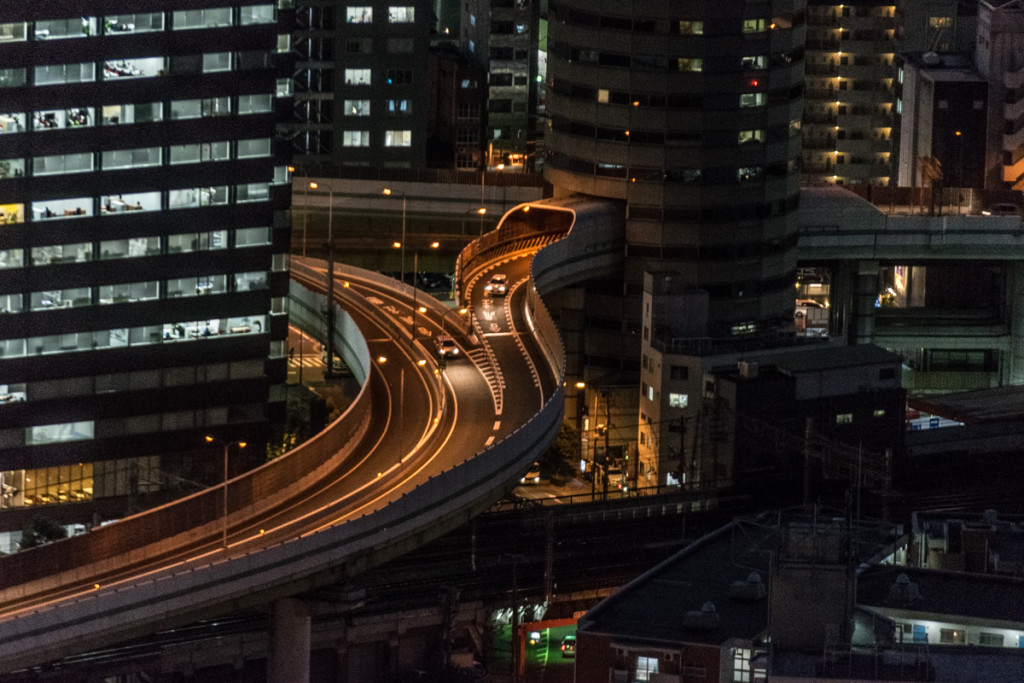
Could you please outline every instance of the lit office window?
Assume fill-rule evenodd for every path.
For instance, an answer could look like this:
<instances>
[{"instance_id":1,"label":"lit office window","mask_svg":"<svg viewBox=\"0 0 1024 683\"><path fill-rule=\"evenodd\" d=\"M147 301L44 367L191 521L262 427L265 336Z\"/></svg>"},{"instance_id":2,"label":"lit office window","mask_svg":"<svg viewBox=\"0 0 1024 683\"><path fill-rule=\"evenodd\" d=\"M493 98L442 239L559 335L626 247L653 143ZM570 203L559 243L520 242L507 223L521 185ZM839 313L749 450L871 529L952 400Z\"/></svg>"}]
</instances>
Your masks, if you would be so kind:
<instances>
[{"instance_id":1,"label":"lit office window","mask_svg":"<svg viewBox=\"0 0 1024 683\"><path fill-rule=\"evenodd\" d=\"M9 87L20 87L26 84L26 68L0 68L0 88Z\"/></svg>"},{"instance_id":2,"label":"lit office window","mask_svg":"<svg viewBox=\"0 0 1024 683\"><path fill-rule=\"evenodd\" d=\"M87 37L97 35L97 17L74 17L76 18L35 21L34 36L36 40L46 40Z\"/></svg>"},{"instance_id":3,"label":"lit office window","mask_svg":"<svg viewBox=\"0 0 1024 683\"><path fill-rule=\"evenodd\" d=\"M385 147L407 147L411 146L411 141L412 135L410 130L389 130L385 132Z\"/></svg>"},{"instance_id":4,"label":"lit office window","mask_svg":"<svg viewBox=\"0 0 1024 683\"><path fill-rule=\"evenodd\" d=\"M166 281L167 295L172 298L200 296L223 293L227 292L227 277L222 274L211 274L192 277L170 279Z\"/></svg>"},{"instance_id":5,"label":"lit office window","mask_svg":"<svg viewBox=\"0 0 1024 683\"><path fill-rule=\"evenodd\" d=\"M368 23L372 22L373 7L369 6L348 6L346 10L346 21L349 23Z\"/></svg>"},{"instance_id":6,"label":"lit office window","mask_svg":"<svg viewBox=\"0 0 1024 683\"><path fill-rule=\"evenodd\" d=\"M414 20L414 7L410 6L390 6L388 9L388 17L389 23L412 23Z\"/></svg>"},{"instance_id":7,"label":"lit office window","mask_svg":"<svg viewBox=\"0 0 1024 683\"><path fill-rule=\"evenodd\" d=\"M196 208L201 206L222 205L228 203L228 191L226 186L176 189L168 191L168 209Z\"/></svg>"},{"instance_id":8,"label":"lit office window","mask_svg":"<svg viewBox=\"0 0 1024 683\"><path fill-rule=\"evenodd\" d=\"M370 135L369 131L343 131L342 140L343 147L368 147L370 143Z\"/></svg>"},{"instance_id":9,"label":"lit office window","mask_svg":"<svg viewBox=\"0 0 1024 683\"><path fill-rule=\"evenodd\" d=\"M762 18L756 19L744 19L742 27L743 33L755 33L764 32L766 29L766 20Z\"/></svg>"},{"instance_id":10,"label":"lit office window","mask_svg":"<svg viewBox=\"0 0 1024 683\"><path fill-rule=\"evenodd\" d=\"M179 10L173 12L173 30L181 30L231 26L231 7L202 9L190 10Z\"/></svg>"},{"instance_id":11,"label":"lit office window","mask_svg":"<svg viewBox=\"0 0 1024 683\"><path fill-rule=\"evenodd\" d=\"M742 144L750 142L764 143L766 133L764 129L754 129L752 130L741 130L738 134L738 142Z\"/></svg>"},{"instance_id":12,"label":"lit office window","mask_svg":"<svg viewBox=\"0 0 1024 683\"><path fill-rule=\"evenodd\" d=\"M234 287L235 291L263 290L268 288L268 275L266 271L256 271L258 272L236 273L234 277Z\"/></svg>"},{"instance_id":13,"label":"lit office window","mask_svg":"<svg viewBox=\"0 0 1024 683\"><path fill-rule=\"evenodd\" d=\"M646 682L651 680L651 674L659 674L659 661L657 657L638 656L637 661L635 681L640 682Z\"/></svg>"},{"instance_id":14,"label":"lit office window","mask_svg":"<svg viewBox=\"0 0 1024 683\"><path fill-rule=\"evenodd\" d=\"M160 238L155 236L100 241L99 256L100 260L127 258L136 258L161 254Z\"/></svg>"},{"instance_id":15,"label":"lit office window","mask_svg":"<svg viewBox=\"0 0 1024 683\"><path fill-rule=\"evenodd\" d=\"M176 100L171 102L171 120L229 115L231 111L230 97L209 98L184 100Z\"/></svg>"},{"instance_id":16,"label":"lit office window","mask_svg":"<svg viewBox=\"0 0 1024 683\"><path fill-rule=\"evenodd\" d=\"M744 108L751 107L764 106L766 99L765 93L744 93L740 95L739 106Z\"/></svg>"},{"instance_id":17,"label":"lit office window","mask_svg":"<svg viewBox=\"0 0 1024 683\"><path fill-rule=\"evenodd\" d=\"M703 34L703 21L679 21L677 25L677 30L680 35L698 35Z\"/></svg>"},{"instance_id":18,"label":"lit office window","mask_svg":"<svg viewBox=\"0 0 1024 683\"><path fill-rule=\"evenodd\" d=\"M275 9L272 3L240 7L240 24L243 25L263 24L274 23L276 19Z\"/></svg>"},{"instance_id":19,"label":"lit office window","mask_svg":"<svg viewBox=\"0 0 1024 683\"><path fill-rule=\"evenodd\" d=\"M271 155L271 142L270 138L259 138L257 139L248 139L238 140L237 145L237 158L241 159L246 158L265 157Z\"/></svg>"},{"instance_id":20,"label":"lit office window","mask_svg":"<svg viewBox=\"0 0 1024 683\"><path fill-rule=\"evenodd\" d=\"M159 166L162 162L162 151L160 147L141 148L120 150L107 150L102 153L102 170L108 170Z\"/></svg>"},{"instance_id":21,"label":"lit office window","mask_svg":"<svg viewBox=\"0 0 1024 683\"><path fill-rule=\"evenodd\" d=\"M32 124L33 130L51 130L67 128L89 127L94 125L94 109L90 107L55 110L46 110L33 112L33 119Z\"/></svg>"},{"instance_id":22,"label":"lit office window","mask_svg":"<svg viewBox=\"0 0 1024 683\"><path fill-rule=\"evenodd\" d=\"M163 12L151 12L149 13L120 13L116 15L108 15L104 17L104 34L113 35L162 31L165 25Z\"/></svg>"},{"instance_id":23,"label":"lit office window","mask_svg":"<svg viewBox=\"0 0 1024 683\"><path fill-rule=\"evenodd\" d=\"M763 55L755 55L753 56L745 56L741 58L741 67L747 69L766 69L768 64L767 56Z\"/></svg>"},{"instance_id":24,"label":"lit office window","mask_svg":"<svg viewBox=\"0 0 1024 683\"><path fill-rule=\"evenodd\" d=\"M81 63L39 66L34 67L34 84L38 86L54 85L71 83L95 81L96 71L94 63L90 62Z\"/></svg>"},{"instance_id":25,"label":"lit office window","mask_svg":"<svg viewBox=\"0 0 1024 683\"><path fill-rule=\"evenodd\" d=\"M270 199L269 183L248 183L236 185L236 203L244 203L251 202L266 201Z\"/></svg>"},{"instance_id":26,"label":"lit office window","mask_svg":"<svg viewBox=\"0 0 1024 683\"><path fill-rule=\"evenodd\" d=\"M158 102L139 104L107 105L102 107L101 121L103 125L117 125L163 121L163 102Z\"/></svg>"},{"instance_id":27,"label":"lit office window","mask_svg":"<svg viewBox=\"0 0 1024 683\"><path fill-rule=\"evenodd\" d=\"M36 311L41 310L48 310L56 308L67 308L91 305L90 289L86 287L73 288L35 292L30 292L30 310Z\"/></svg>"},{"instance_id":28,"label":"lit office window","mask_svg":"<svg viewBox=\"0 0 1024 683\"><path fill-rule=\"evenodd\" d=\"M227 248L227 230L217 230L210 232L176 234L168 236L168 253L182 253L200 251L220 250Z\"/></svg>"},{"instance_id":29,"label":"lit office window","mask_svg":"<svg viewBox=\"0 0 1024 683\"><path fill-rule=\"evenodd\" d=\"M354 116L370 116L370 100L344 100L344 114Z\"/></svg>"},{"instance_id":30,"label":"lit office window","mask_svg":"<svg viewBox=\"0 0 1024 683\"><path fill-rule=\"evenodd\" d=\"M291 97L293 93L293 78L279 78L276 82L276 88L275 95L278 97Z\"/></svg>"},{"instance_id":31,"label":"lit office window","mask_svg":"<svg viewBox=\"0 0 1024 683\"><path fill-rule=\"evenodd\" d=\"M345 84L350 85L367 85L371 84L371 69L345 69L344 74Z\"/></svg>"},{"instance_id":32,"label":"lit office window","mask_svg":"<svg viewBox=\"0 0 1024 683\"><path fill-rule=\"evenodd\" d=\"M161 209L160 192L144 192L142 193L132 193L113 195L106 195L102 196L101 215L121 214L136 211L157 211Z\"/></svg>"},{"instance_id":33,"label":"lit office window","mask_svg":"<svg viewBox=\"0 0 1024 683\"><path fill-rule=\"evenodd\" d=\"M26 166L24 158L13 158L9 159L4 159L0 160L0 179L23 177L26 172ZM3 205L0 205L0 224L11 222L18 222L10 218L2 212Z\"/></svg>"},{"instance_id":34,"label":"lit office window","mask_svg":"<svg viewBox=\"0 0 1024 683\"><path fill-rule=\"evenodd\" d=\"M216 53L207 53L202 55L202 69L203 73L208 73L228 71L232 69L232 56L230 52L220 52Z\"/></svg>"},{"instance_id":35,"label":"lit office window","mask_svg":"<svg viewBox=\"0 0 1024 683\"><path fill-rule=\"evenodd\" d=\"M25 22L16 22L12 23L0 23L0 42L24 42L27 38L27 28L28 24Z\"/></svg>"},{"instance_id":36,"label":"lit office window","mask_svg":"<svg viewBox=\"0 0 1024 683\"><path fill-rule=\"evenodd\" d=\"M0 134L4 134L25 132L26 128L26 115L22 113L6 113L0 115Z\"/></svg>"},{"instance_id":37,"label":"lit office window","mask_svg":"<svg viewBox=\"0 0 1024 683\"><path fill-rule=\"evenodd\" d=\"M60 155L34 157L32 162L33 176L39 176L91 172L94 168L94 154L90 153L75 153Z\"/></svg>"},{"instance_id":38,"label":"lit office window","mask_svg":"<svg viewBox=\"0 0 1024 683\"><path fill-rule=\"evenodd\" d=\"M27 340L22 337L17 339L0 339L0 357L7 359L8 358L24 357L26 354L26 346ZM12 308L11 297L14 295L0 295L0 310L11 312L17 312L21 310L20 302Z\"/></svg>"},{"instance_id":39,"label":"lit office window","mask_svg":"<svg viewBox=\"0 0 1024 683\"><path fill-rule=\"evenodd\" d=\"M26 445L36 445L94 439L94 423L90 421L82 421L31 427L27 428L25 433Z\"/></svg>"},{"instance_id":40,"label":"lit office window","mask_svg":"<svg viewBox=\"0 0 1024 683\"><path fill-rule=\"evenodd\" d=\"M118 59L106 60L104 64L103 75L104 80L132 78L147 78L163 75L166 67L166 63L164 57L149 57L151 58Z\"/></svg>"},{"instance_id":41,"label":"lit office window","mask_svg":"<svg viewBox=\"0 0 1024 683\"><path fill-rule=\"evenodd\" d=\"M41 266L60 263L86 262L92 259L92 243L78 243L74 244L53 245L33 247L30 255L32 266Z\"/></svg>"},{"instance_id":42,"label":"lit office window","mask_svg":"<svg viewBox=\"0 0 1024 683\"><path fill-rule=\"evenodd\" d=\"M702 72L703 68L703 60L700 58L678 58L677 65L678 70L684 72Z\"/></svg>"},{"instance_id":43,"label":"lit office window","mask_svg":"<svg viewBox=\"0 0 1024 683\"><path fill-rule=\"evenodd\" d=\"M394 114L407 114L411 113L411 100L403 99L391 99L387 101L387 108L389 113Z\"/></svg>"},{"instance_id":44,"label":"lit office window","mask_svg":"<svg viewBox=\"0 0 1024 683\"><path fill-rule=\"evenodd\" d=\"M172 165L195 163L210 161L227 161L230 157L229 150L230 146L228 140L208 143L197 143L171 146L169 150L170 158L168 162Z\"/></svg>"},{"instance_id":45,"label":"lit office window","mask_svg":"<svg viewBox=\"0 0 1024 683\"><path fill-rule=\"evenodd\" d=\"M19 268L24 267L24 250L20 249L5 249L0 251L0 270L6 269Z\"/></svg>"},{"instance_id":46,"label":"lit office window","mask_svg":"<svg viewBox=\"0 0 1024 683\"><path fill-rule=\"evenodd\" d=\"M0 223L11 224L24 222L25 218L24 208L24 204L20 203L9 203L7 204L0 204Z\"/></svg>"},{"instance_id":47,"label":"lit office window","mask_svg":"<svg viewBox=\"0 0 1024 683\"><path fill-rule=\"evenodd\" d=\"M737 169L737 180L740 182L751 182L760 179L763 174L763 167L759 166L754 166L750 167L741 167Z\"/></svg>"},{"instance_id":48,"label":"lit office window","mask_svg":"<svg viewBox=\"0 0 1024 683\"><path fill-rule=\"evenodd\" d=\"M240 248L242 247L257 246L270 244L270 229L266 227L260 227L256 228L246 228L236 230L235 246Z\"/></svg>"},{"instance_id":49,"label":"lit office window","mask_svg":"<svg viewBox=\"0 0 1024 683\"><path fill-rule=\"evenodd\" d=\"M272 111L272 96L268 94L255 94L251 95L240 95L238 99L238 114L247 114L264 113Z\"/></svg>"},{"instance_id":50,"label":"lit office window","mask_svg":"<svg viewBox=\"0 0 1024 683\"><path fill-rule=\"evenodd\" d=\"M84 217L93 215L93 197L78 197L65 199L38 201L32 203L32 215L34 221Z\"/></svg>"}]
</instances>

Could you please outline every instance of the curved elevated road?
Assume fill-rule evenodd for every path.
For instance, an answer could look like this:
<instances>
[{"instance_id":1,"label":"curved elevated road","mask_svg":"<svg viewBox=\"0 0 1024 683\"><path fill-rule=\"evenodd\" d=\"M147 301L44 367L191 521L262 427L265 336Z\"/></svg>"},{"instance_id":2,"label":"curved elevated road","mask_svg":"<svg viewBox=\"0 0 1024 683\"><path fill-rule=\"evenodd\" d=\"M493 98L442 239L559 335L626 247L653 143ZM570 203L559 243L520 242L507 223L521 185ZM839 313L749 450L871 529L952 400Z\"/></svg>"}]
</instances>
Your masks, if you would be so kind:
<instances>
[{"instance_id":1,"label":"curved elevated road","mask_svg":"<svg viewBox=\"0 0 1024 683\"><path fill-rule=\"evenodd\" d=\"M472 330L436 304L413 314L413 290L364 270L335 269L335 294L366 342L361 354L369 367L362 392L347 413L311 443L229 483L77 538L0 560L0 671L10 671L194 620L260 605L344 578L413 548L455 527L507 492L553 438L560 422L562 402L560 342L527 278L530 251L521 250L514 257L502 256L491 263L479 259L463 289L463 300L471 304L475 325ZM431 340L442 330L455 336L466 357L437 370ZM326 280L323 263L296 259L292 278L311 287ZM505 298L485 298L481 285L496 267L509 273L510 291ZM293 472L295 482L262 496L276 472ZM227 522L217 513L226 496L231 509ZM13 584L12 576L33 578ZM221 541L227 523L227 545Z\"/></svg>"}]
</instances>

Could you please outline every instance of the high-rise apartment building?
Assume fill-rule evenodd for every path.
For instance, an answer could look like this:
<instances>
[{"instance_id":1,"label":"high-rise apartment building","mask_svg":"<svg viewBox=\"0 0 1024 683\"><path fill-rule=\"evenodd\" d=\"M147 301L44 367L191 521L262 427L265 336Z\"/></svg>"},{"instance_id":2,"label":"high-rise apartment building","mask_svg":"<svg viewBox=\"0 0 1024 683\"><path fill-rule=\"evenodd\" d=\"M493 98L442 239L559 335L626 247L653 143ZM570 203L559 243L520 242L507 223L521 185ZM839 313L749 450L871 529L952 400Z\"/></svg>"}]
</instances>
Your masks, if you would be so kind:
<instances>
[{"instance_id":1,"label":"high-rise apartment building","mask_svg":"<svg viewBox=\"0 0 1024 683\"><path fill-rule=\"evenodd\" d=\"M805 181L812 184L871 185L889 185L896 178L890 155L893 119L893 56L897 49L897 18L895 2L870 0L842 4L826 0L810 0L807 9L806 83L803 141L803 169Z\"/></svg>"},{"instance_id":2,"label":"high-rise apartment building","mask_svg":"<svg viewBox=\"0 0 1024 683\"><path fill-rule=\"evenodd\" d=\"M289 221L288 148L276 138L276 126L291 110L290 20L290 1L198 0L184 4L167 0L99 0L87 3L4 3L0 8L0 474L4 528L20 528L30 512L46 505L48 516L67 522L121 515L133 496L181 484L185 479L220 480L221 449L204 443L204 435L252 444L237 459L259 463L272 419L283 414L286 359Z\"/></svg>"},{"instance_id":3,"label":"high-rise apartment building","mask_svg":"<svg viewBox=\"0 0 1024 683\"><path fill-rule=\"evenodd\" d=\"M644 271L678 270L684 283L705 291L710 303L703 336L733 338L775 333L792 326L793 288L796 278L796 210L799 196L798 173L803 83L804 3L800 0L737 3L713 8L652 0L628 5L562 0L550 3L547 108L550 118L545 175L559 193L574 192L624 201L626 214L624 294L635 299L634 322L638 322Z\"/></svg>"}]
</instances>

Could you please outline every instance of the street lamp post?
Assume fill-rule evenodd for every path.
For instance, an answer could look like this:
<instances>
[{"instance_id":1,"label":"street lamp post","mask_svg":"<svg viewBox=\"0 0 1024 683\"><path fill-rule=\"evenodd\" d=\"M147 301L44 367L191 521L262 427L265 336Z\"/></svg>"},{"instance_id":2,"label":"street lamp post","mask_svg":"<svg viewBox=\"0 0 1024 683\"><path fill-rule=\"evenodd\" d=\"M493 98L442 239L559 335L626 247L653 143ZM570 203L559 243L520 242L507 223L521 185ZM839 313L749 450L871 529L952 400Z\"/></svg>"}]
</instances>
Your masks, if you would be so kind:
<instances>
[{"instance_id":1,"label":"street lamp post","mask_svg":"<svg viewBox=\"0 0 1024 683\"><path fill-rule=\"evenodd\" d=\"M207 443L217 443L223 447L223 481L222 516L223 520L222 533L222 546L227 549L228 542L227 540L228 534L228 472L229 450L231 445L236 445L241 449L247 446L246 441L236 441L226 442L208 435L204 437Z\"/></svg>"},{"instance_id":2,"label":"street lamp post","mask_svg":"<svg viewBox=\"0 0 1024 683\"><path fill-rule=\"evenodd\" d=\"M400 194L402 198L402 212L401 235L401 260L400 264L401 280L404 284L405 272L405 256L406 234L406 219L407 197L404 193L397 193L389 188L385 188L382 193L388 196L395 194Z\"/></svg>"},{"instance_id":3,"label":"street lamp post","mask_svg":"<svg viewBox=\"0 0 1024 683\"><path fill-rule=\"evenodd\" d=\"M333 230L333 189L329 184L328 189L329 195L328 220L328 238L326 246L327 254L327 308L326 312L327 340L327 362L324 373L325 378L333 378L333 373L335 348L334 343L334 253ZM309 189L317 189L319 185L315 182L309 182Z\"/></svg>"}]
</instances>

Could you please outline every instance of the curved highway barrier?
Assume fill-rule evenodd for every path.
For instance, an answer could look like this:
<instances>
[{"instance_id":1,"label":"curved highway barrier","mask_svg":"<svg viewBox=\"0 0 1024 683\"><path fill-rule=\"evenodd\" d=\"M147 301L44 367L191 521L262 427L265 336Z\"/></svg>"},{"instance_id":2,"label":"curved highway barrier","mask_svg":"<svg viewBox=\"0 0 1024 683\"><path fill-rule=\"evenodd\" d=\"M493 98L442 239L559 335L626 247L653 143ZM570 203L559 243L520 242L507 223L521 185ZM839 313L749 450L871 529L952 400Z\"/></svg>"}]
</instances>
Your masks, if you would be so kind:
<instances>
[{"instance_id":1,"label":"curved highway barrier","mask_svg":"<svg viewBox=\"0 0 1024 683\"><path fill-rule=\"evenodd\" d=\"M429 473L409 491L395 494L384 506L361 516L326 517L316 529L269 543L240 543L233 553L205 550L187 560L180 559L180 550L220 529L223 488L217 487L79 537L0 560L0 571L8 585L0 594L0 671L11 671L198 619L264 605L336 581L415 547L462 524L514 488L519 474L545 450L559 431L563 408L565 355L556 327L535 289L530 289L527 306L530 325L558 387L531 419L484 450L443 471ZM288 496L299 496L328 468L355 455L372 419L374 376L365 343L353 344L345 322L340 332L356 352L351 358L368 378L353 405L328 429L303 446L229 483L228 492L232 526L241 525L243 516L276 507ZM125 563L122 556L140 554L147 560L158 560L161 554L176 558L129 579L90 587L91 578ZM309 315L303 325L316 326L317 301L296 293ZM11 605L33 593L54 599L13 610ZM372 313L376 308L341 288L337 296ZM38 572L47 565L56 571L30 583L17 583L17 579ZM381 285L401 289L400 284L390 279Z\"/></svg>"}]
</instances>

